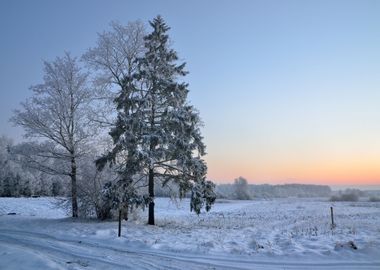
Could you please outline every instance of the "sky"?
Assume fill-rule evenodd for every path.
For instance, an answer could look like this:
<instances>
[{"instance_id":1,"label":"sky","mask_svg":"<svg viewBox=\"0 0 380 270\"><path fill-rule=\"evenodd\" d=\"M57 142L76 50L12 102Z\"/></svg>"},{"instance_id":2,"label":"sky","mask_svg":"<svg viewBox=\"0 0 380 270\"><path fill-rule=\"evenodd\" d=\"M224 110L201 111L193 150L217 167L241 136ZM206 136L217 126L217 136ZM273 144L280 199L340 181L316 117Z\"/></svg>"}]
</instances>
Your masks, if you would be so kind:
<instances>
[{"instance_id":1,"label":"sky","mask_svg":"<svg viewBox=\"0 0 380 270\"><path fill-rule=\"evenodd\" d=\"M101 1L3 0L0 4L0 133L22 141L22 130L8 123L13 111L31 94L29 86L42 82L42 60L51 60L67 51L78 57L95 44L97 33L109 29L110 21L118 21L123 24L138 19L147 22L160 13L171 28L169 34L181 60L186 61L189 74L186 79L190 86L189 100L199 111L204 123L203 132L207 149L208 178L217 182L230 182L241 175L253 183L309 183L335 185L380 185L380 1L323 1L241 0L177 1L173 0L159 1Z\"/></svg>"}]
</instances>

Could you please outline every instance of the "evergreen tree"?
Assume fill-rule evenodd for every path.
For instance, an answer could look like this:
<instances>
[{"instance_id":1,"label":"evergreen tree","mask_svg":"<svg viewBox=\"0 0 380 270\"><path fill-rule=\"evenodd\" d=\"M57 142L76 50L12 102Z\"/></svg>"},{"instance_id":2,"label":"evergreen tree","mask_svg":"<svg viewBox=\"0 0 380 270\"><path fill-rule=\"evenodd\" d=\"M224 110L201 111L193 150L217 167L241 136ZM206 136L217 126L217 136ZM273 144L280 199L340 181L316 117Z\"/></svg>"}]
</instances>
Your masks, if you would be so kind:
<instances>
[{"instance_id":1,"label":"evergreen tree","mask_svg":"<svg viewBox=\"0 0 380 270\"><path fill-rule=\"evenodd\" d=\"M177 53L169 47L168 27L159 15L150 24L153 29L151 33L145 37L145 55L138 59L138 69L129 76L124 77L122 89L115 100L118 114L115 126L110 133L113 139L114 145L112 150L96 162L101 169L107 162L123 164L119 171L120 179L124 179L118 185L131 188L132 182L136 183L145 179L148 186L149 197L145 202L149 204L149 213L148 224L154 225L154 182L159 182L164 186L171 181L179 186L179 196L184 197L187 191L192 191L191 207L198 215L205 204L207 212L215 200L214 184L206 179L207 166L202 158L205 154L205 148L200 131L201 120L195 108L187 103L188 85L178 80L187 74L184 63L177 65ZM123 190L127 194L137 194Z\"/></svg>"},{"instance_id":2,"label":"evergreen tree","mask_svg":"<svg viewBox=\"0 0 380 270\"><path fill-rule=\"evenodd\" d=\"M1 196L4 197L12 197L14 188L15 188L12 184L11 178L8 174L3 180L3 191Z\"/></svg>"}]
</instances>

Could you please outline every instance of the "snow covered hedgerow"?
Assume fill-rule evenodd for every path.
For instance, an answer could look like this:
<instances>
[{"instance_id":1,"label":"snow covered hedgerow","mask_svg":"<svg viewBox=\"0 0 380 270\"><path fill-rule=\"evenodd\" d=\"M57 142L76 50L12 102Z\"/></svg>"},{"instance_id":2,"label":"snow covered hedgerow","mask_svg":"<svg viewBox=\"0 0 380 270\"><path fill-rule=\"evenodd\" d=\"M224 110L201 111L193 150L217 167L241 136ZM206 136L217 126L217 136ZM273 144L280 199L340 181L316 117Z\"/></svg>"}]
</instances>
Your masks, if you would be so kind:
<instances>
[{"instance_id":1,"label":"snow covered hedgerow","mask_svg":"<svg viewBox=\"0 0 380 270\"><path fill-rule=\"evenodd\" d=\"M380 197L372 196L369 198L369 202L380 202Z\"/></svg>"},{"instance_id":2,"label":"snow covered hedgerow","mask_svg":"<svg viewBox=\"0 0 380 270\"><path fill-rule=\"evenodd\" d=\"M343 193L345 194L335 195L330 198L330 201L347 201L354 202L358 201L359 198L357 194L355 193Z\"/></svg>"}]
</instances>

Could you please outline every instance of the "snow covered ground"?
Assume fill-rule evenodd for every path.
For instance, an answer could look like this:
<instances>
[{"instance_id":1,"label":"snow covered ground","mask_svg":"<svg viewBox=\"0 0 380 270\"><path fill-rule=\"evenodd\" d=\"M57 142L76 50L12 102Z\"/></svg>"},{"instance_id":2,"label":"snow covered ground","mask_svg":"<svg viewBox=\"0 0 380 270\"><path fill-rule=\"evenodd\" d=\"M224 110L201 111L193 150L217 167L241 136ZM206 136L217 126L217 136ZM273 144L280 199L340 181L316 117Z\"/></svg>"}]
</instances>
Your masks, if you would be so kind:
<instances>
[{"instance_id":1,"label":"snow covered ground","mask_svg":"<svg viewBox=\"0 0 380 270\"><path fill-rule=\"evenodd\" d=\"M217 202L211 212L197 216L189 211L189 201L174 202L160 198L156 200L156 226L146 226L146 212L137 212L129 222L123 221L121 238L117 238L117 222L99 222L95 220L74 220L66 216L64 211L56 208L53 198L0 198L0 269L380 269L380 203L358 202L328 202L324 199L300 199L296 198L253 201L235 201L221 200ZM334 206L336 228L332 230L330 222L330 206ZM17 215L6 215L11 212Z\"/></svg>"}]
</instances>

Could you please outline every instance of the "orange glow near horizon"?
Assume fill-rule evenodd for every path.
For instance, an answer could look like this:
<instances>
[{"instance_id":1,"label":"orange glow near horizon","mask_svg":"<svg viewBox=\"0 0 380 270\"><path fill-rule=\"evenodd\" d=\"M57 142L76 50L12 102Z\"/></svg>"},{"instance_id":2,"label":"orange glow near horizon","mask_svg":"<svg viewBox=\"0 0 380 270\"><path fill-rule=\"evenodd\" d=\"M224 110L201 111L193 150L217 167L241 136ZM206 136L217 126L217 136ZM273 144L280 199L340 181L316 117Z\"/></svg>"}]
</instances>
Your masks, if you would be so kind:
<instances>
[{"instance_id":1,"label":"orange glow near horizon","mask_svg":"<svg viewBox=\"0 0 380 270\"><path fill-rule=\"evenodd\" d=\"M241 162L236 162L232 160L207 160L209 168L208 178L218 183L228 183L241 176L247 179L250 183L255 184L269 183L270 184L296 183L313 184L338 185L380 185L380 159L362 158L360 159L348 158L341 160L331 158L323 160L312 160L308 159L298 160L279 160L275 161L261 160L248 160Z\"/></svg>"}]
</instances>

